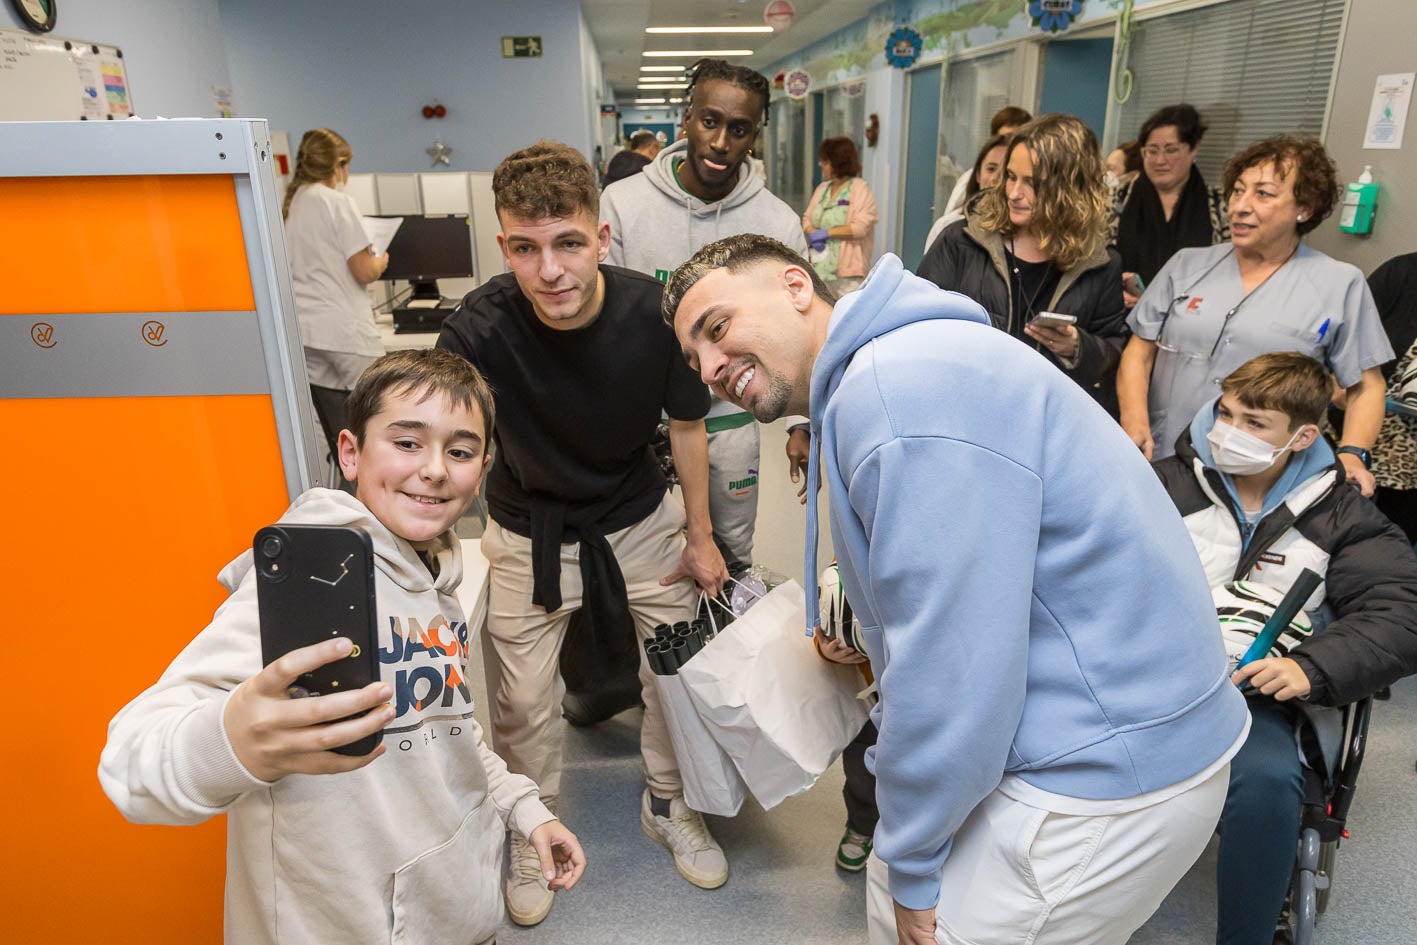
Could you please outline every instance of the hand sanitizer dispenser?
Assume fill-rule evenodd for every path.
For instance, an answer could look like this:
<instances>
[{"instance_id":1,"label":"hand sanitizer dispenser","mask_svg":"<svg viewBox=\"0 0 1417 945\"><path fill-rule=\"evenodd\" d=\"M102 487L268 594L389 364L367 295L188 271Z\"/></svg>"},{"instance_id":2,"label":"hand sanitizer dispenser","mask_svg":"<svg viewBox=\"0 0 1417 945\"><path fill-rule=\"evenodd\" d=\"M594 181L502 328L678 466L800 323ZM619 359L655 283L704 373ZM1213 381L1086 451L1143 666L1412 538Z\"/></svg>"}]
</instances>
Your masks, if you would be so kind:
<instances>
[{"instance_id":1,"label":"hand sanitizer dispenser","mask_svg":"<svg viewBox=\"0 0 1417 945\"><path fill-rule=\"evenodd\" d=\"M1370 165L1366 165L1357 182L1347 184L1340 216L1340 231L1356 234L1367 234L1371 233L1378 189L1378 185L1374 183Z\"/></svg>"}]
</instances>

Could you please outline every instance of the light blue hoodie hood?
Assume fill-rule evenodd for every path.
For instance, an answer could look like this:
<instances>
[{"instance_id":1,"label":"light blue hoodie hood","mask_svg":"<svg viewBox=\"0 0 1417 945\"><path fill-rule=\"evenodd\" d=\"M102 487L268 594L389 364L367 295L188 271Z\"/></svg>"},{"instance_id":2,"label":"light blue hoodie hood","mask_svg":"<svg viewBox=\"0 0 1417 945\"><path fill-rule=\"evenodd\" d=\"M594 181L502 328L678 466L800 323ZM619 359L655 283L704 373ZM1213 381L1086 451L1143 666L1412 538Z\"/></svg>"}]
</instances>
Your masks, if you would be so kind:
<instances>
[{"instance_id":1,"label":"light blue hoodie hood","mask_svg":"<svg viewBox=\"0 0 1417 945\"><path fill-rule=\"evenodd\" d=\"M955 829L995 789L1049 809L1069 811L1079 802L1121 800L1176 785L1220 763L1237 749L1248 719L1243 699L1227 679L1225 654L1205 574L1184 524L1156 475L1123 431L1083 389L1030 347L991 327L981 306L906 272L895 256L880 260L859 289L836 304L810 379L810 491L824 472L843 587L858 618L882 699L872 713L880 734L868 760L877 777L875 850L889 867L891 895L910 909L934 905ZM809 624L817 624L815 503L809 502L805 576Z\"/></svg>"}]
</instances>

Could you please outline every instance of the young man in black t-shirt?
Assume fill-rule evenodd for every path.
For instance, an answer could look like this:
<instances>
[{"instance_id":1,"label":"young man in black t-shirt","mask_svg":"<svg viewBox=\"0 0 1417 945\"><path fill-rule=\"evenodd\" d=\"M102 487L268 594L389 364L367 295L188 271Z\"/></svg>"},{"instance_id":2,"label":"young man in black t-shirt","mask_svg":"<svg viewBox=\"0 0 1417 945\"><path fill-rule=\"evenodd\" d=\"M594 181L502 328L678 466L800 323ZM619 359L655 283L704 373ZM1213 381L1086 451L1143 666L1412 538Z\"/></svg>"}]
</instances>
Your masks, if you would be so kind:
<instances>
[{"instance_id":1,"label":"young man in black t-shirt","mask_svg":"<svg viewBox=\"0 0 1417 945\"><path fill-rule=\"evenodd\" d=\"M493 191L502 232L497 239L510 269L469 294L443 326L438 345L462 354L488 378L497 406L496 455L486 488L491 519L481 545L491 567L488 630L501 671L493 716L493 744L510 769L536 780L547 806L557 807L564 741L558 656L571 616L579 610L597 639L615 645L631 621L640 638L652 635L654 625L691 618L696 586L717 594L728 574L713 540L707 496L706 388L688 367L660 314L661 284L648 276L600 264L609 250L609 225L598 222L598 195L593 172L581 154L558 142L543 142L508 156L494 172ZM640 660L645 708L641 741L647 781L641 804L644 831L672 851L678 872L695 885L714 889L727 880L727 862L698 814L685 806L678 766L648 669ZM541 922L553 904L534 849L514 836L507 890L508 912L522 926ZM666 413L684 501L673 498L649 447L662 411Z\"/></svg>"}]
</instances>

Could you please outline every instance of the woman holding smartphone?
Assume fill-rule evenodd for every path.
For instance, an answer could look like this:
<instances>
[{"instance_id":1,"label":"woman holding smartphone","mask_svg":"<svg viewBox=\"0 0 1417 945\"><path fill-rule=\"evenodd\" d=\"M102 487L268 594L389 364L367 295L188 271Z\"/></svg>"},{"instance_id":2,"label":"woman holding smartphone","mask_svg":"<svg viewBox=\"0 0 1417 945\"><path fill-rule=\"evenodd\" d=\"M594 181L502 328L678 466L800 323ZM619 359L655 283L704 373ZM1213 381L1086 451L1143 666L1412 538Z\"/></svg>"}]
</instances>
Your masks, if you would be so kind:
<instances>
[{"instance_id":1,"label":"woman holding smartphone","mask_svg":"<svg viewBox=\"0 0 1417 945\"><path fill-rule=\"evenodd\" d=\"M1092 394L1115 417L1117 412L1112 380L1126 337L1119 254L1106 246L1108 196L1098 144L1092 131L1074 116L1055 114L1041 117L1017 129L1006 145L1003 178L982 192L964 220L951 224L928 251L917 273L945 289L966 295L982 303L997 327L1030 344Z\"/></svg>"}]
</instances>

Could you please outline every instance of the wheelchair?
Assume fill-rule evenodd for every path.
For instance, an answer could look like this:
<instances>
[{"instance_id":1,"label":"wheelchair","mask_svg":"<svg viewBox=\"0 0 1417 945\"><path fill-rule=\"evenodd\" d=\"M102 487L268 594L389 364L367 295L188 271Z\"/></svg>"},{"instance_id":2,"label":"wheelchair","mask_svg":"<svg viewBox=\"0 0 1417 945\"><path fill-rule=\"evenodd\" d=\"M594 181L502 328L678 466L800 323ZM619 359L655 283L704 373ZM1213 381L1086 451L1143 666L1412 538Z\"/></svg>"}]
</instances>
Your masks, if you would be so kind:
<instances>
[{"instance_id":1,"label":"wheelchair","mask_svg":"<svg viewBox=\"0 0 1417 945\"><path fill-rule=\"evenodd\" d=\"M1352 801L1365 750L1373 700L1370 696L1341 709L1344 738L1337 767L1329 779L1313 769L1308 771L1295 870L1285 910L1282 914L1276 942L1283 941L1285 930L1294 945L1313 945L1319 918L1326 910L1331 893L1337 850L1342 840L1349 836L1345 823Z\"/></svg>"}]
</instances>

